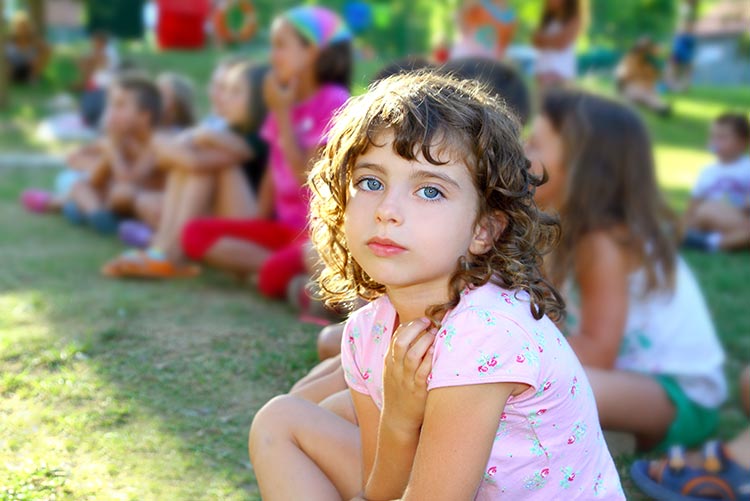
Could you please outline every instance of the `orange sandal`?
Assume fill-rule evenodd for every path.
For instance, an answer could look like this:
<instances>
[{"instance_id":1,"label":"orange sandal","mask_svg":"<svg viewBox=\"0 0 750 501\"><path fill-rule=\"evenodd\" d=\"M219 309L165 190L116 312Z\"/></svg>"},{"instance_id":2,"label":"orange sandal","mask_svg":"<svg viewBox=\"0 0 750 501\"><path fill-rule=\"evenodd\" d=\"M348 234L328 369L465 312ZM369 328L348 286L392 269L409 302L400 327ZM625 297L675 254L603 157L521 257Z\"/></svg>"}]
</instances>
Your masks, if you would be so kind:
<instances>
[{"instance_id":1,"label":"orange sandal","mask_svg":"<svg viewBox=\"0 0 750 501\"><path fill-rule=\"evenodd\" d=\"M101 273L105 276L111 278L169 279L178 278L191 278L200 274L200 267L192 264L180 264L169 260L159 250L151 249L147 251L132 250L126 252L105 264L101 269Z\"/></svg>"}]
</instances>

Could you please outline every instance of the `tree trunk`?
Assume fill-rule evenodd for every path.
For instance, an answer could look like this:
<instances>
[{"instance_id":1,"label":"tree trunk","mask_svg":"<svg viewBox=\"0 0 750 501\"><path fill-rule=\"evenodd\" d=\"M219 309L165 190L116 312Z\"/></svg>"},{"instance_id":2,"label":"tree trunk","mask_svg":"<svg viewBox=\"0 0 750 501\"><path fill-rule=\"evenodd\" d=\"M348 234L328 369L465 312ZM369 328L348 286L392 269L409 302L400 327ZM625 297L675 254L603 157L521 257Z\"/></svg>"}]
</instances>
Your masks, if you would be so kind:
<instances>
[{"instance_id":1,"label":"tree trunk","mask_svg":"<svg viewBox=\"0 0 750 501\"><path fill-rule=\"evenodd\" d=\"M8 91L9 87L8 80L8 66L5 54L6 36L6 22L0 22L0 108L6 107L8 100ZM4 0L0 0L0 14L4 13L5 4Z\"/></svg>"},{"instance_id":2,"label":"tree trunk","mask_svg":"<svg viewBox=\"0 0 750 501\"><path fill-rule=\"evenodd\" d=\"M45 0L28 0L29 10L29 15L36 31L41 37L44 37L46 30L46 15Z\"/></svg>"}]
</instances>

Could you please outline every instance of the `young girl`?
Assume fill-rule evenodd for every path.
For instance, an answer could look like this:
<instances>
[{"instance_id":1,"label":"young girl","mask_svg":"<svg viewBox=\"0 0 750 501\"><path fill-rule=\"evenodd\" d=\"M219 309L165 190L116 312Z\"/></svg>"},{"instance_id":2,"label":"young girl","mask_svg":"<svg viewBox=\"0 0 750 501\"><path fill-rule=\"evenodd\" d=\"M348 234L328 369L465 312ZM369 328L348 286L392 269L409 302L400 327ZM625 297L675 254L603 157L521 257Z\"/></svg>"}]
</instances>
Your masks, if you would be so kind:
<instances>
[{"instance_id":1,"label":"young girl","mask_svg":"<svg viewBox=\"0 0 750 501\"><path fill-rule=\"evenodd\" d=\"M546 0L545 5L540 23L533 35L532 40L533 45L538 51L538 57L535 63L535 71L538 84L543 89L573 80L576 75L576 60L575 49L576 41L584 23L583 0Z\"/></svg>"},{"instance_id":2,"label":"young girl","mask_svg":"<svg viewBox=\"0 0 750 501\"><path fill-rule=\"evenodd\" d=\"M303 244L307 240L306 227L309 194L304 187L310 159L325 142L324 132L334 113L347 100L351 69L351 35L337 15L322 7L298 7L284 13L273 23L271 35L271 72L265 81L265 97L270 113L260 133L270 146L270 164L268 174L263 178L259 200L259 212L255 218L247 220L199 219L188 224L183 235L183 250L187 256L242 275L259 271L259 290L270 297L284 297L290 280L304 271Z\"/></svg>"},{"instance_id":3,"label":"young girl","mask_svg":"<svg viewBox=\"0 0 750 501\"><path fill-rule=\"evenodd\" d=\"M584 370L548 315L558 317L563 307L558 295L540 276L541 253L553 243L557 228L556 220L538 211L531 197L540 180L530 174L519 138L520 127L503 105L475 84L427 73L392 77L376 85L367 94L351 101L336 121L323 156L312 171L312 238L326 266L318 281L330 301L349 301L359 297L373 301L350 317L342 343L342 362L355 406L360 438L354 425L319 406L292 396L278 397L257 414L250 435L250 452L263 499L349 499L358 494L367 499L624 499L620 483L600 429L594 400Z\"/></svg>"},{"instance_id":4,"label":"young girl","mask_svg":"<svg viewBox=\"0 0 750 501\"><path fill-rule=\"evenodd\" d=\"M268 68L245 63L232 66L228 71L222 106L230 129L222 130L203 128L188 131L176 138L162 137L153 142L154 155L169 167L166 189L161 207L157 208L160 214L158 228L148 249L141 252L128 251L106 264L102 271L106 276L116 277L169 278L192 276L199 272L197 267L182 262L181 235L185 224L196 217L209 213L229 218L248 218L257 213L256 192L267 161L267 145L258 135L266 112L261 95L262 84Z\"/></svg>"},{"instance_id":5,"label":"young girl","mask_svg":"<svg viewBox=\"0 0 750 501\"><path fill-rule=\"evenodd\" d=\"M194 104L195 96L194 87L191 81L185 76L171 72L164 72L158 76L156 82L162 97L163 106L160 126L165 132L172 133L178 133L192 126L195 122L195 115Z\"/></svg>"},{"instance_id":6,"label":"young girl","mask_svg":"<svg viewBox=\"0 0 750 501\"><path fill-rule=\"evenodd\" d=\"M718 407L725 398L726 386L722 370L724 357L704 301L694 277L676 251L677 222L658 191L650 141L644 125L634 112L618 103L592 95L570 92L555 92L544 98L540 117L535 121L529 144L529 156L547 169L550 181L537 190L535 198L540 207L560 213L563 238L547 265L553 282L565 290L569 309L565 329L572 335L568 340L586 369L595 394L603 428L634 433L640 449L663 448L673 444L697 445L711 435L718 422Z\"/></svg>"}]
</instances>

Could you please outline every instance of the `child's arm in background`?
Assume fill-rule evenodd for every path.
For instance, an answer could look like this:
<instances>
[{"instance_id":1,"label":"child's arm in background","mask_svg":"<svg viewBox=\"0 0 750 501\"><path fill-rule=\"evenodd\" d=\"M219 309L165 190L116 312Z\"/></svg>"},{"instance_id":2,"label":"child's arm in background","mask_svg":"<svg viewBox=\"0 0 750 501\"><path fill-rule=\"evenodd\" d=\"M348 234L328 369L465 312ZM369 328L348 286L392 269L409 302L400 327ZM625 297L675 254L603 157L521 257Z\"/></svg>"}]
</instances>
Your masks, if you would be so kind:
<instances>
[{"instance_id":1,"label":"child's arm in background","mask_svg":"<svg viewBox=\"0 0 750 501\"><path fill-rule=\"evenodd\" d=\"M474 499L483 477L497 430L498 418L504 410L507 399L513 394L519 394L529 387L525 384L509 383L490 383L436 388L428 393L423 424L410 478L402 500L458 501Z\"/></svg>"},{"instance_id":2,"label":"child's arm in background","mask_svg":"<svg viewBox=\"0 0 750 501\"><path fill-rule=\"evenodd\" d=\"M193 144L199 148L216 148L235 156L242 162L256 155L256 152L252 151L245 140L241 138L236 134L226 131L215 131L204 128L199 128L193 133L192 138Z\"/></svg>"},{"instance_id":3,"label":"child's arm in background","mask_svg":"<svg viewBox=\"0 0 750 501\"><path fill-rule=\"evenodd\" d=\"M587 235L579 245L576 256L575 277L580 290L580 317L579 332L568 338L569 343L584 366L606 369L613 369L624 333L628 307L628 283L631 266L629 254L610 232L600 231Z\"/></svg>"},{"instance_id":4,"label":"child's arm in background","mask_svg":"<svg viewBox=\"0 0 750 501\"><path fill-rule=\"evenodd\" d=\"M270 167L266 169L261 179L258 191L258 217L264 219L272 219L274 215L274 204L275 190Z\"/></svg>"},{"instance_id":5,"label":"child's arm in background","mask_svg":"<svg viewBox=\"0 0 750 501\"><path fill-rule=\"evenodd\" d=\"M302 149L295 134L291 113L296 93L296 85L293 81L284 87L271 70L264 80L264 96L269 110L273 112L276 118L278 126L279 144L285 159L292 169L301 184L306 183L309 163L315 154L316 148L308 151Z\"/></svg>"},{"instance_id":6,"label":"child's arm in background","mask_svg":"<svg viewBox=\"0 0 750 501\"><path fill-rule=\"evenodd\" d=\"M201 148L193 147L190 142L160 135L153 139L153 145L156 163L160 168L168 170L174 169L192 172L209 174L221 169L239 166L244 160L229 152L216 148Z\"/></svg>"}]
</instances>

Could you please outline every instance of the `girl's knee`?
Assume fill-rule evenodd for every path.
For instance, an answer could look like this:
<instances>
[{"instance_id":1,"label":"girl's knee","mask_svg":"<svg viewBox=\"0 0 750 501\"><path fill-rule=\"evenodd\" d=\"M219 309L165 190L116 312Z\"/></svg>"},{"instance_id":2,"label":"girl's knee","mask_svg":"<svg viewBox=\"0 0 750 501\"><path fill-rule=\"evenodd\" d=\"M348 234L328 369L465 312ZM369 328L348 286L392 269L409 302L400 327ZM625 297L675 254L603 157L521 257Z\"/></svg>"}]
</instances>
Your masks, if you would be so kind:
<instances>
[{"instance_id":1,"label":"girl's knee","mask_svg":"<svg viewBox=\"0 0 750 501\"><path fill-rule=\"evenodd\" d=\"M324 360L335 356L339 354L341 349L341 339L343 335L344 324L333 324L322 329L317 340L317 347L319 359Z\"/></svg>"},{"instance_id":2,"label":"girl's knee","mask_svg":"<svg viewBox=\"0 0 750 501\"><path fill-rule=\"evenodd\" d=\"M288 418L295 415L299 412L298 405L299 399L289 395L280 395L267 402L255 415L250 428L248 445L251 462L257 453L277 443L291 440L293 431Z\"/></svg>"}]
</instances>

